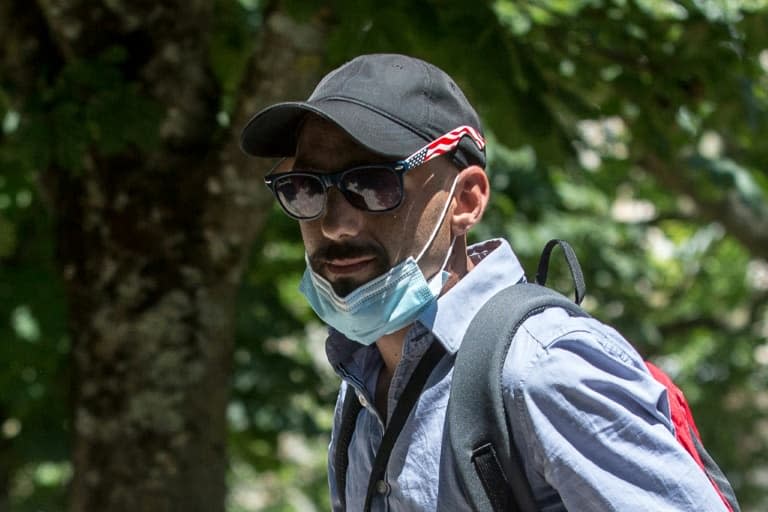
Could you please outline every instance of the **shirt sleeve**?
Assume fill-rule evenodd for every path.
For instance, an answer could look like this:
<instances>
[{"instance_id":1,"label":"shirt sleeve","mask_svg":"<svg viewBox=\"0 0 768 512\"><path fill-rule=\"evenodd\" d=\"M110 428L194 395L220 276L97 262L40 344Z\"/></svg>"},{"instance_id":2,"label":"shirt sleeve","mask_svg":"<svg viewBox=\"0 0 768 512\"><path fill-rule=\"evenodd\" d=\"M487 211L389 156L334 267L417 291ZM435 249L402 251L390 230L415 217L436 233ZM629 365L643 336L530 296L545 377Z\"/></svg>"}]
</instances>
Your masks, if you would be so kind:
<instances>
[{"instance_id":1,"label":"shirt sleeve","mask_svg":"<svg viewBox=\"0 0 768 512\"><path fill-rule=\"evenodd\" d=\"M704 473L674 437L665 388L649 374L640 356L618 333L593 319L573 318L561 309L552 309L532 317L519 330L508 355L503 372L505 402L516 443L525 462L527 474L538 500L549 492L558 496L567 510L632 511L725 511L725 507Z\"/></svg>"}]
</instances>

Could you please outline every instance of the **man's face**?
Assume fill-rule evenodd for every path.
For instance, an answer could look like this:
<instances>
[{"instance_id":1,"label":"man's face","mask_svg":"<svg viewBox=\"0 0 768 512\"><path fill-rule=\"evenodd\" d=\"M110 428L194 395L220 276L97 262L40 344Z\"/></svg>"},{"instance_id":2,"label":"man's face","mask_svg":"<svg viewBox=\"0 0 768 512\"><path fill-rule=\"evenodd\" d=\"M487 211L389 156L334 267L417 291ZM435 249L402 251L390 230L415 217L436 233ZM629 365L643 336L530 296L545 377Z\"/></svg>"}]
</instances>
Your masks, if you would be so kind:
<instances>
[{"instance_id":1,"label":"man's face","mask_svg":"<svg viewBox=\"0 0 768 512\"><path fill-rule=\"evenodd\" d=\"M410 171L404 175L404 196L401 206L394 211L383 213L369 213L353 207L335 187L329 189L324 213L317 219L299 222L302 236L312 268L330 282L338 295L344 296L384 272L409 256L415 256L421 251L438 221L457 171L447 158L440 157ZM373 153L359 145L337 126L316 116L310 116L302 126L298 140L294 168L333 172L359 165L391 161ZM444 220L434 241L420 262L421 269L427 277L437 272L448 251L451 236L449 223Z\"/></svg>"}]
</instances>

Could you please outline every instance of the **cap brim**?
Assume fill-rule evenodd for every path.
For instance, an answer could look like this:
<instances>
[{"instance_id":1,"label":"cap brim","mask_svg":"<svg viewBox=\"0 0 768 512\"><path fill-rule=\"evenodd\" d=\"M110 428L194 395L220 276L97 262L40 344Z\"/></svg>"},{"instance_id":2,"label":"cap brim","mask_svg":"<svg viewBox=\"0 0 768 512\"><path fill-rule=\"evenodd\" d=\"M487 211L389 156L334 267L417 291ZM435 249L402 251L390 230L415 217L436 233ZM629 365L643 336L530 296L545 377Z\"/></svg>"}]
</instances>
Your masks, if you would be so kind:
<instances>
[{"instance_id":1,"label":"cap brim","mask_svg":"<svg viewBox=\"0 0 768 512\"><path fill-rule=\"evenodd\" d=\"M257 113L247 124L241 134L241 148L250 155L264 157L278 157L293 156L295 152L299 128L306 113L313 113L334 123L360 144L375 153L394 158L402 158L416 151L429 141L428 137L419 135L411 128L360 104L342 99L329 99L317 102L286 102L273 105Z\"/></svg>"}]
</instances>

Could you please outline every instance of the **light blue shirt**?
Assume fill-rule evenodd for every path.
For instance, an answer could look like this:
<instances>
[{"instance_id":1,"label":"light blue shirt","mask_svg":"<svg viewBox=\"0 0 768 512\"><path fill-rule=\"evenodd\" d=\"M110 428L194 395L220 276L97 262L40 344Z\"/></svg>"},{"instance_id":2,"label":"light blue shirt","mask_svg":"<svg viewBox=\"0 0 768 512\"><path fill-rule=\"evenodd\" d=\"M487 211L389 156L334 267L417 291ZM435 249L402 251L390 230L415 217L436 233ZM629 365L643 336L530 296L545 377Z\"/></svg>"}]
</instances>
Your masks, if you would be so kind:
<instances>
[{"instance_id":1,"label":"light blue shirt","mask_svg":"<svg viewBox=\"0 0 768 512\"><path fill-rule=\"evenodd\" d=\"M653 379L635 349L613 329L591 318L573 318L560 308L553 308L527 319L518 331L506 359L502 377L505 404L513 434L541 512L568 511L689 511L702 512L727 510L707 478L675 438L664 387ZM452 455L442 436L455 356L472 318L490 297L525 277L520 264L506 240L493 240L470 247L468 253L477 265L416 321L407 335L402 356L390 384L387 409L390 415L421 357L433 340L443 344L448 353L433 371L394 446L384 478L372 503L373 511L464 511L472 509L462 492ZM350 445L346 490L337 489L333 465L328 466L333 511L342 511L338 493L345 492L348 511L363 511L370 470L384 432L384 423L372 403L381 360L376 346L363 347L332 330L325 347L330 363L343 379L336 407L329 453L333 455L345 392L355 392L363 406Z\"/></svg>"}]
</instances>

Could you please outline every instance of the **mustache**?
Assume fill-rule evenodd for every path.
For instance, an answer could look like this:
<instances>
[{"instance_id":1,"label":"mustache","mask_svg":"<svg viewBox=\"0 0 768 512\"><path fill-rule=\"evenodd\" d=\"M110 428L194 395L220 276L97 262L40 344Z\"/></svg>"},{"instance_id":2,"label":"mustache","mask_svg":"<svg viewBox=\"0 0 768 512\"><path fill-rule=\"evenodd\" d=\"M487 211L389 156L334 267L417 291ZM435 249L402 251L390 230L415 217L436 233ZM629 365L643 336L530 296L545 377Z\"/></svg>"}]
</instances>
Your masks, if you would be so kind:
<instances>
[{"instance_id":1,"label":"mustache","mask_svg":"<svg viewBox=\"0 0 768 512\"><path fill-rule=\"evenodd\" d=\"M324 262L335 259L342 259L373 256L377 261L387 263L389 259L385 249L379 245L371 243L347 242L343 243L328 243L316 249L309 257L313 267L317 268Z\"/></svg>"}]
</instances>

